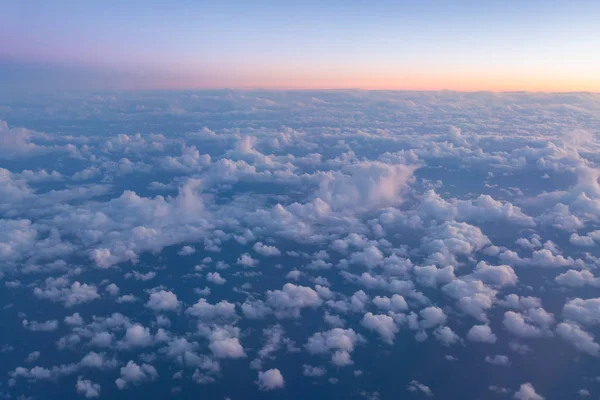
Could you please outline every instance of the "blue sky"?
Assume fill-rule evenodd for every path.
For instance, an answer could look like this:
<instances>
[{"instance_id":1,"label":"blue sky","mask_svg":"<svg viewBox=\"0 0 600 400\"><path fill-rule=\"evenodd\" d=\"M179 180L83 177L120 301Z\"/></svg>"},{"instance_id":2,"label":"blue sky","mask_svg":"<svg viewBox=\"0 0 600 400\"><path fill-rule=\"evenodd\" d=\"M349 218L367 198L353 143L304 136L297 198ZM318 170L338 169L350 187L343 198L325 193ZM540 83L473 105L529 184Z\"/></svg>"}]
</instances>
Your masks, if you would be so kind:
<instances>
[{"instance_id":1,"label":"blue sky","mask_svg":"<svg viewBox=\"0 0 600 400\"><path fill-rule=\"evenodd\" d=\"M179 2L141 1L100 3L71 1L44 2L24 1L6 1L0 20L0 66L3 84L15 91L19 86L30 89L183 89L215 87L251 88L335 88L497 90L600 90L596 72L600 67L597 44L600 31L596 17L600 11L600 5L593 1L492 1L488 2L466 1L381 1L279 2L275 1Z\"/></svg>"}]
</instances>

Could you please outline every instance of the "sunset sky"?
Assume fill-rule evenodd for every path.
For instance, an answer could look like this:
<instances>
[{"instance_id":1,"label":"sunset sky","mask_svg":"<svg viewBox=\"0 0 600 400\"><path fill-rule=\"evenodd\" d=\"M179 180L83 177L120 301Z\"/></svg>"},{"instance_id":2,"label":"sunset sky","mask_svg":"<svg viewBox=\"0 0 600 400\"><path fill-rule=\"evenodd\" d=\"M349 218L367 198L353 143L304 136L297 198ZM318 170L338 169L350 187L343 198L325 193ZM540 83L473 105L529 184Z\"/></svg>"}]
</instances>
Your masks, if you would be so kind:
<instances>
[{"instance_id":1,"label":"sunset sky","mask_svg":"<svg viewBox=\"0 0 600 400\"><path fill-rule=\"evenodd\" d=\"M30 90L105 90L226 88L317 89L357 88L366 89L534 91L600 91L600 1L453 1L355 1L276 1L272 0L211 2L205 1L53 1L3 0L0 15L0 85L9 91Z\"/></svg>"}]
</instances>

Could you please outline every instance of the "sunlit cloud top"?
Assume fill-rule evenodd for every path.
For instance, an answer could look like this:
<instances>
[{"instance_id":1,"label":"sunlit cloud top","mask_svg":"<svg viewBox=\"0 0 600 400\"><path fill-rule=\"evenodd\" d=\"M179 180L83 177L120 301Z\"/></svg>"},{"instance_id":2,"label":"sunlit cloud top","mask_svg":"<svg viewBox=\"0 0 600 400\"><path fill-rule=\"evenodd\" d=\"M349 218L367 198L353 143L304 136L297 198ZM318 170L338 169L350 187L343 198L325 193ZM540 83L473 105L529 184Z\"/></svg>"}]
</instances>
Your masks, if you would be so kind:
<instances>
[{"instance_id":1,"label":"sunlit cloud top","mask_svg":"<svg viewBox=\"0 0 600 400\"><path fill-rule=\"evenodd\" d=\"M101 2L67 1L46 2L9 0L3 3L0 19L0 85L11 91L92 89L97 90L230 88L314 89L333 88L436 90L440 89L463 90L600 91L600 54L598 50L600 3L596 1L421 1L246 1L237 0L222 2L105 1Z\"/></svg>"}]
</instances>

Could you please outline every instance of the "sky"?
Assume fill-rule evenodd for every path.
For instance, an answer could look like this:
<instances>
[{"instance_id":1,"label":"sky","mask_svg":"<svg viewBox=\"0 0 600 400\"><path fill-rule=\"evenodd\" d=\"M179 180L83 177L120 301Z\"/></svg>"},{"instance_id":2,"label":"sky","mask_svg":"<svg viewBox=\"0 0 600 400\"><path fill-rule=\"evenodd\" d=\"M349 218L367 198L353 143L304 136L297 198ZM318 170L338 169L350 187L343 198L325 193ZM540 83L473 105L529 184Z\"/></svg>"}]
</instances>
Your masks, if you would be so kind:
<instances>
[{"instance_id":1,"label":"sky","mask_svg":"<svg viewBox=\"0 0 600 400\"><path fill-rule=\"evenodd\" d=\"M213 2L199 1L110 1L96 2L59 0L51 2L4 0L0 17L0 84L6 92L73 90L173 90L223 88L246 89L336 89L349 88L372 89L485 91L600 91L600 52L598 48L600 3L591 0L561 1L466 1L387 1L279 1L269 0Z\"/></svg>"}]
</instances>

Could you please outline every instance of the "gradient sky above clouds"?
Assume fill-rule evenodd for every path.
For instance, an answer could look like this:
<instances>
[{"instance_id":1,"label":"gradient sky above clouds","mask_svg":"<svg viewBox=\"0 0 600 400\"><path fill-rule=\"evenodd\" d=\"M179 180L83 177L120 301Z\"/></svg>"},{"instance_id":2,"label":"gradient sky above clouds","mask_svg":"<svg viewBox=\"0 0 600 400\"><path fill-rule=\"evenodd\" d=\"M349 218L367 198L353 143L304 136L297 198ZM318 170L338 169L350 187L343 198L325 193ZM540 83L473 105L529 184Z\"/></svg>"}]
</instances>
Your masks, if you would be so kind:
<instances>
[{"instance_id":1,"label":"gradient sky above clouds","mask_svg":"<svg viewBox=\"0 0 600 400\"><path fill-rule=\"evenodd\" d=\"M600 91L600 22L600 3L596 1L363 1L234 1L220 2L107 1L99 2L63 1L44 2L7 0L3 2L0 17L0 84L8 91L71 89L188 89L221 87L240 88L327 88L575 91Z\"/></svg>"}]
</instances>

